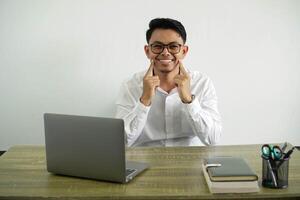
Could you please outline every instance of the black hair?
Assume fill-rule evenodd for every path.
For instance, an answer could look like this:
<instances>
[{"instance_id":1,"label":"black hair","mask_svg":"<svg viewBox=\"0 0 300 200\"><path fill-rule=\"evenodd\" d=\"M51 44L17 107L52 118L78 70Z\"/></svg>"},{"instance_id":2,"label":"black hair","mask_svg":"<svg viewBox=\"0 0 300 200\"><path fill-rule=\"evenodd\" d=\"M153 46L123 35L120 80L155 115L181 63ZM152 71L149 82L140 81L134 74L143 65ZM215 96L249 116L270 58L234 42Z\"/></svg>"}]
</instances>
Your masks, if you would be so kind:
<instances>
[{"instance_id":1,"label":"black hair","mask_svg":"<svg viewBox=\"0 0 300 200\"><path fill-rule=\"evenodd\" d=\"M173 19L167 18L154 18L156 19L152 19L149 24L149 28L146 33L146 39L148 44L154 30L157 29L170 29L175 31L182 37L184 44L185 44L187 36L186 31L183 25L178 21Z\"/></svg>"}]
</instances>

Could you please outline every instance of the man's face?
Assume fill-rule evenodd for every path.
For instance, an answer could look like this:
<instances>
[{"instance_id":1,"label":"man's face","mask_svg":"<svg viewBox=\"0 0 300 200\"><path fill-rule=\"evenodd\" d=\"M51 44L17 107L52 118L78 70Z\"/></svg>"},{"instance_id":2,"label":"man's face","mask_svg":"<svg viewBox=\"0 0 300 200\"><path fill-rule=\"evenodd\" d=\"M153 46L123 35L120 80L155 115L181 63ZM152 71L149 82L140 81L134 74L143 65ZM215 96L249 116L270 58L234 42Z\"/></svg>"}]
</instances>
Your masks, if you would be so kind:
<instances>
[{"instance_id":1,"label":"man's face","mask_svg":"<svg viewBox=\"0 0 300 200\"><path fill-rule=\"evenodd\" d=\"M158 29L154 30L149 41L149 45L145 45L145 52L148 58L154 60L154 68L162 73L169 73L176 69L178 66L178 62L179 58L180 60L184 58L188 50L188 47L183 44L183 41L181 37L176 31L169 29Z\"/></svg>"}]
</instances>

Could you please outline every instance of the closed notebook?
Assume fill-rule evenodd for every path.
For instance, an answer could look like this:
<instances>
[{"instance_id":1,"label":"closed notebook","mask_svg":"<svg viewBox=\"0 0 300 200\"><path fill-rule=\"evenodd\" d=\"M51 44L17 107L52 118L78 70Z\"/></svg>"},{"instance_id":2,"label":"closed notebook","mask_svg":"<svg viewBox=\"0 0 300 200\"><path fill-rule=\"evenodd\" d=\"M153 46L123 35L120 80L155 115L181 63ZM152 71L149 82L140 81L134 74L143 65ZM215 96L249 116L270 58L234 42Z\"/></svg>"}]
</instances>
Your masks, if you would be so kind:
<instances>
[{"instance_id":1,"label":"closed notebook","mask_svg":"<svg viewBox=\"0 0 300 200\"><path fill-rule=\"evenodd\" d=\"M204 159L204 165L220 164L221 166L216 167L216 166L211 167L207 167L207 171L211 181L223 181L221 182L228 181L254 181L258 180L258 177L243 158L237 157L209 157L211 158Z\"/></svg>"},{"instance_id":2,"label":"closed notebook","mask_svg":"<svg viewBox=\"0 0 300 200\"><path fill-rule=\"evenodd\" d=\"M209 189L211 193L246 193L259 192L258 179L257 175L254 173L247 163L243 158L233 157L211 157L203 160L202 166L203 173Z\"/></svg>"}]
</instances>

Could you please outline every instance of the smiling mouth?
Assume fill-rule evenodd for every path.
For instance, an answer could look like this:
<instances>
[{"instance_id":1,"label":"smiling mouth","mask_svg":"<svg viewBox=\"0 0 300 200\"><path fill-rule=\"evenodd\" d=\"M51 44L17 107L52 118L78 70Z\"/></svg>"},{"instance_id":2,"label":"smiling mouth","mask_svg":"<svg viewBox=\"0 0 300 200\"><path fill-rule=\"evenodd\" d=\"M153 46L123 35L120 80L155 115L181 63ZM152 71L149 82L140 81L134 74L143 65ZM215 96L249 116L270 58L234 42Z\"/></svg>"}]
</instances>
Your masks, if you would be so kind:
<instances>
[{"instance_id":1,"label":"smiling mouth","mask_svg":"<svg viewBox=\"0 0 300 200\"><path fill-rule=\"evenodd\" d=\"M162 64L167 65L165 64L169 64L175 60L176 59L155 59L158 61Z\"/></svg>"}]
</instances>

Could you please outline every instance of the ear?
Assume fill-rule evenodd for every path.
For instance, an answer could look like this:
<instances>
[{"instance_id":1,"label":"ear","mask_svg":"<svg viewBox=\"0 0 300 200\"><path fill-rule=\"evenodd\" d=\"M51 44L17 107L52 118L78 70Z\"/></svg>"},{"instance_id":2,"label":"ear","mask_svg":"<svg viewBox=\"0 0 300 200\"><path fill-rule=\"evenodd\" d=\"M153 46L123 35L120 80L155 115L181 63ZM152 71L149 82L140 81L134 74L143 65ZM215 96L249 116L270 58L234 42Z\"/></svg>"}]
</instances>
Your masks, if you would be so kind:
<instances>
[{"instance_id":1,"label":"ear","mask_svg":"<svg viewBox=\"0 0 300 200\"><path fill-rule=\"evenodd\" d=\"M145 45L144 48L145 53L148 59L151 59L150 54L150 49L148 45Z\"/></svg>"},{"instance_id":2,"label":"ear","mask_svg":"<svg viewBox=\"0 0 300 200\"><path fill-rule=\"evenodd\" d=\"M182 49L182 52L181 59L185 58L185 57L187 54L189 50L189 47L185 45L184 45Z\"/></svg>"}]
</instances>

